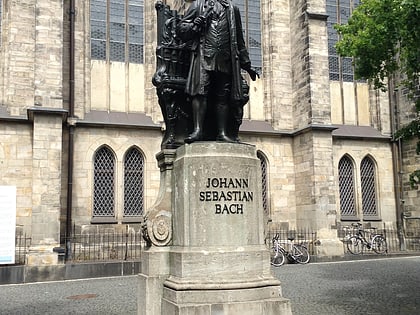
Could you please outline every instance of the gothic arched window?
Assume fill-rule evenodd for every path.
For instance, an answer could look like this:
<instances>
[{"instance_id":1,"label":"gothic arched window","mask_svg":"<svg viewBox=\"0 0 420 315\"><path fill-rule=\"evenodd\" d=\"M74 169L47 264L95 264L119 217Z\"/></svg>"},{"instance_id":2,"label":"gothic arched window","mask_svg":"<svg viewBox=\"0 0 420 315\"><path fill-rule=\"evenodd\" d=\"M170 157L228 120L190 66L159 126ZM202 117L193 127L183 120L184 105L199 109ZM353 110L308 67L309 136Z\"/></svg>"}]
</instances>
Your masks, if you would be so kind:
<instances>
[{"instance_id":1,"label":"gothic arched window","mask_svg":"<svg viewBox=\"0 0 420 315\"><path fill-rule=\"evenodd\" d=\"M142 154L139 149L133 147L128 150L125 156L124 161L124 211L123 215L125 218L130 217L137 217L143 214L144 210L144 159Z\"/></svg>"},{"instance_id":2,"label":"gothic arched window","mask_svg":"<svg viewBox=\"0 0 420 315\"><path fill-rule=\"evenodd\" d=\"M362 209L364 219L374 218L378 217L377 197L376 178L376 170L374 162L370 157L365 157L361 162L360 168L361 180Z\"/></svg>"},{"instance_id":3,"label":"gothic arched window","mask_svg":"<svg viewBox=\"0 0 420 315\"><path fill-rule=\"evenodd\" d=\"M263 210L266 216L269 216L269 210L268 189L268 168L267 161L265 157L262 153L258 151L257 156L260 161L261 170L262 178L262 202Z\"/></svg>"},{"instance_id":4,"label":"gothic arched window","mask_svg":"<svg viewBox=\"0 0 420 315\"><path fill-rule=\"evenodd\" d=\"M344 156L339 162L338 166L339 184L340 205L341 219L354 219L357 214L356 209L355 186L355 182L354 165L352 161L348 156Z\"/></svg>"},{"instance_id":5,"label":"gothic arched window","mask_svg":"<svg viewBox=\"0 0 420 315\"><path fill-rule=\"evenodd\" d=\"M113 153L107 146L103 146L94 154L94 187L93 210L93 217L98 218L115 217L115 158Z\"/></svg>"}]
</instances>

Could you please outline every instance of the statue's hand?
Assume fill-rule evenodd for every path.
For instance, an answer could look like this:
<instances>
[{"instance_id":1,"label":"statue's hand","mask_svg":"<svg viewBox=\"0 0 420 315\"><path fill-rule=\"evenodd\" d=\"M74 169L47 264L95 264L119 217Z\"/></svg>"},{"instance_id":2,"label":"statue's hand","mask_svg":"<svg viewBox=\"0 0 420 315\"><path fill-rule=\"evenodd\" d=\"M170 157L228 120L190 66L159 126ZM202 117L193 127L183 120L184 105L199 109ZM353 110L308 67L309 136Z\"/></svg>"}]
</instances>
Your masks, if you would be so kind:
<instances>
[{"instance_id":1,"label":"statue's hand","mask_svg":"<svg viewBox=\"0 0 420 315\"><path fill-rule=\"evenodd\" d=\"M193 22L198 28L200 28L205 24L206 18L203 16L199 16L195 18Z\"/></svg>"},{"instance_id":2,"label":"statue's hand","mask_svg":"<svg viewBox=\"0 0 420 315\"><path fill-rule=\"evenodd\" d=\"M251 68L247 70L248 74L249 74L251 79L253 80L251 81L255 81L257 77L260 78L260 77L259 73L255 70Z\"/></svg>"}]
</instances>

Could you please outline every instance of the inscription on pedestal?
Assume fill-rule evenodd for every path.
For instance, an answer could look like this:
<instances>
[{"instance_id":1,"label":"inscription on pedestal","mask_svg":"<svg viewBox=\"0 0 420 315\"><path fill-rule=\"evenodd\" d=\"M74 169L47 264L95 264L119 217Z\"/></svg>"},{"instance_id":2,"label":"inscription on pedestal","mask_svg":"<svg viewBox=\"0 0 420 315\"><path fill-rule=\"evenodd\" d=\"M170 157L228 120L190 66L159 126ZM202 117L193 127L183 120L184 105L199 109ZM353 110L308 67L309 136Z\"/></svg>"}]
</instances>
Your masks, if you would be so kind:
<instances>
[{"instance_id":1,"label":"inscription on pedestal","mask_svg":"<svg viewBox=\"0 0 420 315\"><path fill-rule=\"evenodd\" d=\"M222 178L210 177L206 179L205 190L199 191L199 200L202 202L217 202L214 204L215 214L227 214L225 215L235 214L244 215L244 204L252 202L254 197L253 191L249 191L249 179L245 178L230 178L224 177Z\"/></svg>"}]
</instances>

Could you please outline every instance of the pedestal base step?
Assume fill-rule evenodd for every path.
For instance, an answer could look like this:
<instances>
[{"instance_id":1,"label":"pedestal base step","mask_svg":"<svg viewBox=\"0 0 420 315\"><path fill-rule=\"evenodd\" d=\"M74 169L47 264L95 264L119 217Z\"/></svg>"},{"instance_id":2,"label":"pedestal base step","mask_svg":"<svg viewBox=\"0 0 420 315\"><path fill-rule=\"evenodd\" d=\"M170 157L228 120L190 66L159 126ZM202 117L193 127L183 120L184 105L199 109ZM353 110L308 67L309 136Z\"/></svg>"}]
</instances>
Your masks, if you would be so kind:
<instances>
[{"instance_id":1,"label":"pedestal base step","mask_svg":"<svg viewBox=\"0 0 420 315\"><path fill-rule=\"evenodd\" d=\"M162 306L162 314L191 315L199 314L204 315L254 315L258 314L269 315L292 315L290 301L281 296L281 290L280 286L273 286L260 288L233 290L196 290L176 291L165 287L163 291Z\"/></svg>"}]
</instances>

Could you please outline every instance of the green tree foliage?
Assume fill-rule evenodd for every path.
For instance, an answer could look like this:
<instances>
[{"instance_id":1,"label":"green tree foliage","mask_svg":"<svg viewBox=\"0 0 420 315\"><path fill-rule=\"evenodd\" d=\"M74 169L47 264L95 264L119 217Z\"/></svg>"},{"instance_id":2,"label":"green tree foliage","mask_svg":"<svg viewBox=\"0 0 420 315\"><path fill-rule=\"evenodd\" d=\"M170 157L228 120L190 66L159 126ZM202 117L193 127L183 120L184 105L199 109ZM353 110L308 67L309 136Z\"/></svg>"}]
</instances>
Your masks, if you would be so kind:
<instances>
[{"instance_id":1,"label":"green tree foliage","mask_svg":"<svg viewBox=\"0 0 420 315\"><path fill-rule=\"evenodd\" d=\"M409 96L413 101L417 114L417 118L397 131L394 135L395 139L409 140L415 137L419 139L416 152L420 155L420 0L362 0L360 5L354 10L347 24L334 26L340 35L340 39L336 46L337 52L342 56L353 57L355 68L355 78L360 79L368 79L372 81L375 87L386 91L386 78L390 78L394 75L404 75L401 85L409 90ZM412 187L416 187L420 182L420 169L409 176Z\"/></svg>"}]
</instances>

